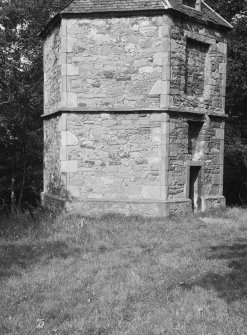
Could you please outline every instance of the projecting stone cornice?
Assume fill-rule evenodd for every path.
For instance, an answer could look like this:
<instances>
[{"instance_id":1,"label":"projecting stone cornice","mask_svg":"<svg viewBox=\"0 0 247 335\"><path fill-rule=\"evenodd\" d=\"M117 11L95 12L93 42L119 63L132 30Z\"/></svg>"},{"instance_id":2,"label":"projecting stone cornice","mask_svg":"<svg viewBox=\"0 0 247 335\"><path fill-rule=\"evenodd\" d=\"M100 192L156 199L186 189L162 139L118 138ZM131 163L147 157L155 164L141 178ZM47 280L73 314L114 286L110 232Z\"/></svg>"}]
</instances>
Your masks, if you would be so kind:
<instances>
[{"instance_id":1,"label":"projecting stone cornice","mask_svg":"<svg viewBox=\"0 0 247 335\"><path fill-rule=\"evenodd\" d=\"M48 119L64 113L98 113L116 113L114 114L130 113L175 113L192 114L200 116L207 116L224 118L228 118L227 114L211 112L200 112L193 110L189 110L177 108L169 107L168 108L162 109L153 108L133 109L114 109L114 108L107 110L109 109L97 109L69 108L62 108L55 110L55 111L44 114L41 117L44 119Z\"/></svg>"}]
</instances>

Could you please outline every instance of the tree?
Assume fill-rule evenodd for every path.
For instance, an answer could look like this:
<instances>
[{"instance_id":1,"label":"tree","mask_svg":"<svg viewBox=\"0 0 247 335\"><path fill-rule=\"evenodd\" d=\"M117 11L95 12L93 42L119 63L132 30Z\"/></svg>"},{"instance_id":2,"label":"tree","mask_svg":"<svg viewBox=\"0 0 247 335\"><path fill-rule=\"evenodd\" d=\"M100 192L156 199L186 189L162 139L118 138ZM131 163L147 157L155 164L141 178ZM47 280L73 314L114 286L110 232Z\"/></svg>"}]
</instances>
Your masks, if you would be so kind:
<instances>
[{"instance_id":1,"label":"tree","mask_svg":"<svg viewBox=\"0 0 247 335\"><path fill-rule=\"evenodd\" d=\"M226 111L229 117L226 123L225 154L224 193L229 204L247 204L247 112L246 108L247 102L247 0L207 0L207 3L233 25L233 29L228 35L228 55L227 78Z\"/></svg>"},{"instance_id":2,"label":"tree","mask_svg":"<svg viewBox=\"0 0 247 335\"><path fill-rule=\"evenodd\" d=\"M0 198L4 199L20 210L23 203L28 202L34 204L39 197L42 187L42 183L43 139L41 114L43 109L43 77L42 54L42 41L38 38L38 34L46 23L66 2L53 0L17 0L7 1L1 0L0 5L0 78L0 157L1 161L0 168Z\"/></svg>"}]
</instances>

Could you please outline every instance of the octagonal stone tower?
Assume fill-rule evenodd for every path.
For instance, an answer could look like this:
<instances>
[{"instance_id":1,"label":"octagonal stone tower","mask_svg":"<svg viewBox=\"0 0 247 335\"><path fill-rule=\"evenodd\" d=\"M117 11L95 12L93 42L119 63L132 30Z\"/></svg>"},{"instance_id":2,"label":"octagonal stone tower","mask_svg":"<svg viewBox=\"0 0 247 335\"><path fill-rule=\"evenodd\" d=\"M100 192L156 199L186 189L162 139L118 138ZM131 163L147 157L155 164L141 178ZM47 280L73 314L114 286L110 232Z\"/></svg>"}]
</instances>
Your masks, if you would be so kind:
<instances>
[{"instance_id":1,"label":"octagonal stone tower","mask_svg":"<svg viewBox=\"0 0 247 335\"><path fill-rule=\"evenodd\" d=\"M105 213L109 212L150 216L165 216L172 212L198 211L217 206L224 206L223 187L223 167L226 67L227 55L226 34L232 26L201 0L90 0L74 0L50 21L41 34L44 41L44 183L43 201L45 205L54 210L78 208L84 214Z\"/></svg>"}]
</instances>

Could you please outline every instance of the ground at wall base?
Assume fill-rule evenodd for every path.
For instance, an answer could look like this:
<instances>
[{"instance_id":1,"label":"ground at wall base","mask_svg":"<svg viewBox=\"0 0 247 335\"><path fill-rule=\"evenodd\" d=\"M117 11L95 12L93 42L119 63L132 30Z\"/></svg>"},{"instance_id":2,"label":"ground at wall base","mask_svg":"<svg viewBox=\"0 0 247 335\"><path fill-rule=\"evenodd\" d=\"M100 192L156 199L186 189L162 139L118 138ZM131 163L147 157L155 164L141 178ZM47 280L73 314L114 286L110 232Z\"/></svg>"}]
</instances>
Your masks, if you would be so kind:
<instances>
[{"instance_id":1,"label":"ground at wall base","mask_svg":"<svg viewBox=\"0 0 247 335\"><path fill-rule=\"evenodd\" d=\"M111 213L117 214L121 214L129 216L136 215L146 217L152 217L156 218L169 216L171 214L177 214L181 215L192 212L191 199L180 199L164 201L152 200L138 200L128 201L120 199L110 200L87 199L81 200L77 200L65 199L47 194L42 194L43 204L47 209L56 214L64 212L77 212L82 215L91 216L100 216ZM225 197L221 196L216 196L214 197L205 197L202 202L202 211L218 208L223 208L226 206Z\"/></svg>"}]
</instances>

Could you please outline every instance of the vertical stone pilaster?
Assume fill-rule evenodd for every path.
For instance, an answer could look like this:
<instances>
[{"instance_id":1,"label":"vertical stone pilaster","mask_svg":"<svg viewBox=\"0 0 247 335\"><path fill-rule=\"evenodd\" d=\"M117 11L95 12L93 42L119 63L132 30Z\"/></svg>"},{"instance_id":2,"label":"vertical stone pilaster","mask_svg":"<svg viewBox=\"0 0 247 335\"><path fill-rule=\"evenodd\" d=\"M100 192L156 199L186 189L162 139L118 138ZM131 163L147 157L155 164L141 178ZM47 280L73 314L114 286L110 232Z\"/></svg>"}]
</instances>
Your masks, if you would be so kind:
<instances>
[{"instance_id":1,"label":"vertical stone pilaster","mask_svg":"<svg viewBox=\"0 0 247 335\"><path fill-rule=\"evenodd\" d=\"M67 172L63 171L63 166L68 159L67 148L67 144L65 139L64 138L64 133L68 132L67 131L67 114L63 113L62 113L59 120L59 127L61 139L60 157L61 167L61 182L64 186L65 190L67 190Z\"/></svg>"},{"instance_id":2,"label":"vertical stone pilaster","mask_svg":"<svg viewBox=\"0 0 247 335\"><path fill-rule=\"evenodd\" d=\"M224 170L224 147L225 129L225 121L223 121L222 124L223 137L224 138L220 140L220 163L220 180L219 191L219 195L223 195L223 188Z\"/></svg>"},{"instance_id":3,"label":"vertical stone pilaster","mask_svg":"<svg viewBox=\"0 0 247 335\"><path fill-rule=\"evenodd\" d=\"M61 54L60 58L61 74L61 106L59 107L63 107L67 106L67 93L68 89L67 66L67 20L62 20L61 25Z\"/></svg>"},{"instance_id":4,"label":"vertical stone pilaster","mask_svg":"<svg viewBox=\"0 0 247 335\"><path fill-rule=\"evenodd\" d=\"M163 17L163 21L164 25L162 32L163 44L163 54L162 75L162 84L164 88L161 92L160 99L160 106L163 110L163 108L167 108L169 106L170 98L170 91L171 69L171 65L170 67L171 61L171 30L172 20L168 15L164 15Z\"/></svg>"},{"instance_id":5,"label":"vertical stone pilaster","mask_svg":"<svg viewBox=\"0 0 247 335\"><path fill-rule=\"evenodd\" d=\"M162 113L161 116L161 165L160 169L161 185L161 200L167 200L168 198L168 192L169 166L169 114L167 113Z\"/></svg>"},{"instance_id":6,"label":"vertical stone pilaster","mask_svg":"<svg viewBox=\"0 0 247 335\"><path fill-rule=\"evenodd\" d=\"M66 107L70 108L77 107L77 94L70 92L69 83L69 76L74 76L78 75L78 68L73 65L68 63L68 53L73 51L73 46L77 40L73 36L69 36L68 31L70 27L69 20L63 19L61 25L61 53L60 57L61 75L61 100L60 107ZM72 30L70 28L70 34Z\"/></svg>"}]
</instances>

